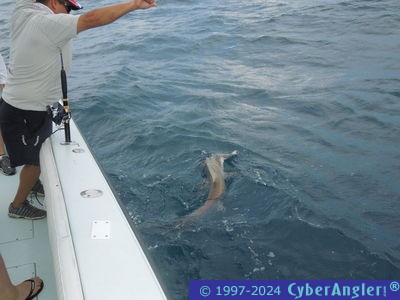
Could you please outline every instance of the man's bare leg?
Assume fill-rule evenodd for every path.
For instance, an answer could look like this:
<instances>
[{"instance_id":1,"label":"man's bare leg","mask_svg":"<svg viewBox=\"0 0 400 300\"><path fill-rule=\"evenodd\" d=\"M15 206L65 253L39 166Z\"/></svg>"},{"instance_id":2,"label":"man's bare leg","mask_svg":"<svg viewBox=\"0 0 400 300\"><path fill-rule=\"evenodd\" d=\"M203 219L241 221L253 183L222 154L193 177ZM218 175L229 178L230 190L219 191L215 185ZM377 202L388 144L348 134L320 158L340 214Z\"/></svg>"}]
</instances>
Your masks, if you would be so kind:
<instances>
[{"instance_id":1,"label":"man's bare leg","mask_svg":"<svg viewBox=\"0 0 400 300\"><path fill-rule=\"evenodd\" d=\"M4 142L0 131L0 155L4 155L5 153Z\"/></svg>"},{"instance_id":2,"label":"man's bare leg","mask_svg":"<svg viewBox=\"0 0 400 300\"><path fill-rule=\"evenodd\" d=\"M21 169L20 176L20 181L18 189L16 195L12 204L14 208L19 208L24 203L33 187L39 178L40 174L40 166L30 165L23 165L25 166Z\"/></svg>"}]
</instances>

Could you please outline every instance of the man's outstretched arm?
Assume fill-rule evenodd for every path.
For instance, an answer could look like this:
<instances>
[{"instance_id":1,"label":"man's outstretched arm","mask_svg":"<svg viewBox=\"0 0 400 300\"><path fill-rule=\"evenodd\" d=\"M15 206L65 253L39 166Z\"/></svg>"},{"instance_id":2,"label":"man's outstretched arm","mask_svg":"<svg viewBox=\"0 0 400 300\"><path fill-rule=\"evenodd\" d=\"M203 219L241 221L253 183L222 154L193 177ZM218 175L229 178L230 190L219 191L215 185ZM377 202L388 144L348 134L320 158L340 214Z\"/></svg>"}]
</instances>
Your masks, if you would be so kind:
<instances>
[{"instance_id":1,"label":"man's outstretched arm","mask_svg":"<svg viewBox=\"0 0 400 300\"><path fill-rule=\"evenodd\" d=\"M85 30L106 25L111 23L130 12L139 9L145 9L157 6L155 0L134 0L129 2L128 2L100 8L92 10L84 14L80 15L77 26L77 32L79 33Z\"/></svg>"}]
</instances>

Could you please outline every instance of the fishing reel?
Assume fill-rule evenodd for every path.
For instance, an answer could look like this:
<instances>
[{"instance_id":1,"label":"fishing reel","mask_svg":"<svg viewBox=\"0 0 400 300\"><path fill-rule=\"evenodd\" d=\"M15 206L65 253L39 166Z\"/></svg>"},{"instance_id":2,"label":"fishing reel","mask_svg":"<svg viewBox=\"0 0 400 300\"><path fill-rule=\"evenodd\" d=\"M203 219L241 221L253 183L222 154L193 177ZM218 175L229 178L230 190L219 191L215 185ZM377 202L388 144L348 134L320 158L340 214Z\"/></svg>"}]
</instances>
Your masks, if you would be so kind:
<instances>
[{"instance_id":1,"label":"fishing reel","mask_svg":"<svg viewBox=\"0 0 400 300\"><path fill-rule=\"evenodd\" d=\"M50 105L47 107L47 111L51 118L53 122L57 125L59 125L67 120L71 119L71 114L66 112L63 106L58 102L57 102Z\"/></svg>"}]
</instances>

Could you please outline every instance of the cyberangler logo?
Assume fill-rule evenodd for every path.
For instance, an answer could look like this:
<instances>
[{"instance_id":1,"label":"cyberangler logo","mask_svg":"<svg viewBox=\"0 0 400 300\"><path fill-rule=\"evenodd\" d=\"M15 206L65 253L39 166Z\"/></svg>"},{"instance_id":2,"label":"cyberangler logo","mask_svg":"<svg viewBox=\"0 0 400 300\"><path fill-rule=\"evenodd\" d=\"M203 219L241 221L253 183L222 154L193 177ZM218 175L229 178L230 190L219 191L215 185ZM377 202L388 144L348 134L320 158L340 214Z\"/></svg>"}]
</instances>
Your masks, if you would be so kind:
<instances>
[{"instance_id":1,"label":"cyberangler logo","mask_svg":"<svg viewBox=\"0 0 400 300\"><path fill-rule=\"evenodd\" d=\"M335 299L341 299L338 297L343 297L343 299L356 299L360 297L382 297L386 298L387 288L383 285L369 285L365 283L351 285L347 284L341 284L336 282L331 285L319 285L313 286L308 283L302 284L297 283L293 283L288 286L288 293L296 298L294 299L308 298L312 297L314 300L316 297L322 297L325 299L331 299L329 297L335 297Z\"/></svg>"}]
</instances>

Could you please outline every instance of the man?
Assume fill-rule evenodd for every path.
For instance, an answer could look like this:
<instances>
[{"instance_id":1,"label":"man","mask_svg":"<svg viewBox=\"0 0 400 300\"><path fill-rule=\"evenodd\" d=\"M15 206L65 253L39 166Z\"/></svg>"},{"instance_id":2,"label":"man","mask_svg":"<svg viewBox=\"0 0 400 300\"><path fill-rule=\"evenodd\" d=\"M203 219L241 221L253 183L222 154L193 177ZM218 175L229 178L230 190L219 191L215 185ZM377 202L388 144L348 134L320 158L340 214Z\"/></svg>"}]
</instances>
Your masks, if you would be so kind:
<instances>
[{"instance_id":1,"label":"man","mask_svg":"<svg viewBox=\"0 0 400 300\"><path fill-rule=\"evenodd\" d=\"M68 74L71 57L71 39L81 32L93 28L110 24L126 14L137 9L145 9L156 6L155 0L133 0L123 3L93 10L81 15L70 15L70 10L78 10L83 7L75 0L24 0L17 0L16 7L11 20L11 41L9 71L9 76L0 105L0 126L10 159L12 167L22 166L19 186L13 202L9 206L9 216L17 218L38 219L46 217L46 212L31 205L26 199L32 188L38 180L40 174L39 153L42 143L51 133L52 126L50 118L46 111L46 107L59 99L61 95L61 85L60 74L62 57L65 69Z\"/></svg>"},{"instance_id":2,"label":"man","mask_svg":"<svg viewBox=\"0 0 400 300\"><path fill-rule=\"evenodd\" d=\"M0 131L0 170L3 174L8 175L14 175L16 172L15 168L11 167L9 158L6 154L4 144L1 133ZM3 89L4 89L6 81L7 75L7 70L2 56L0 53L0 97L1 99Z\"/></svg>"}]
</instances>

